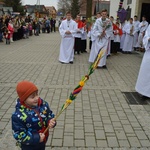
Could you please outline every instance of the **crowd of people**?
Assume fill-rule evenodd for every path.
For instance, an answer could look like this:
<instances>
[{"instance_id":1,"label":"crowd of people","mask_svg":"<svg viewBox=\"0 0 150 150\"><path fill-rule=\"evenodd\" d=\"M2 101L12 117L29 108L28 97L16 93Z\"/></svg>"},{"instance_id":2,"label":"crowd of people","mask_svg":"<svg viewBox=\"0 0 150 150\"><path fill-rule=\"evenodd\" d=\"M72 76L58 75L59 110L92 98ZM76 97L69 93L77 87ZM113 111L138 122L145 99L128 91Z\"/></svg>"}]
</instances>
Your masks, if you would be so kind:
<instances>
[{"instance_id":1,"label":"crowd of people","mask_svg":"<svg viewBox=\"0 0 150 150\"><path fill-rule=\"evenodd\" d=\"M81 16L77 15L76 19L74 21L71 17L71 13L67 12L66 16L66 20L65 18L60 25L59 30L62 37L62 44L61 42L59 61L62 63L67 63L71 62L72 64L73 60L74 54L79 54L84 52L88 52L86 50L86 41L89 36L90 40L90 50L89 62L93 62L98 53L99 49L104 48L102 49L106 49L105 57L103 57L104 61L104 63L102 59L103 64L98 67L101 68L107 68L106 65L106 57L111 55L111 53L113 54L117 54L117 52L121 52L125 54L131 54L133 50L134 51L144 51L143 40L144 35L146 30L148 26L148 23L145 16L142 17L142 22L138 21L138 18L135 14L134 18L130 18L127 22L127 20L122 23L120 23L119 19L115 19L117 20L115 22L113 16L108 17L107 10L102 10L102 12L98 12L96 17L96 21L92 23L90 27L85 18L84 17L81 21ZM74 53L72 53L69 51L74 51ZM68 50L70 53L68 55ZM69 44L72 43L72 46Z\"/></svg>"},{"instance_id":2,"label":"crowd of people","mask_svg":"<svg viewBox=\"0 0 150 150\"><path fill-rule=\"evenodd\" d=\"M74 59L74 55L86 52L86 41L88 36L90 39L90 48L89 63L93 63L101 50L103 50L103 56L100 61L98 65L97 69L107 69L106 63L107 57L113 54L117 54L117 52L121 52L125 54L130 54L134 51L146 51L144 55L136 85L136 91L145 97L150 97L149 90L150 92L150 76L147 70L150 70L149 65L150 56L149 52L150 48L150 25L149 27L145 16L142 16L142 22L138 21L138 18L135 14L134 18L135 19L131 18L127 21L121 23L117 19L115 23L113 16L108 17L107 10L103 10L99 13L97 13L96 20L89 28L86 23L85 19L81 20L81 16L78 14L75 20L72 19L70 11L66 13L66 19L64 19L60 25L59 30L60 34L62 38L60 48L59 60L62 64L66 64L70 63L73 64Z\"/></svg>"},{"instance_id":3,"label":"crowd of people","mask_svg":"<svg viewBox=\"0 0 150 150\"><path fill-rule=\"evenodd\" d=\"M62 37L62 41L60 51L59 61L62 63L73 63L73 60L74 54L78 54L86 52L87 47L86 46L86 41L89 36L90 40L90 50L89 62L94 62L95 57L96 57L98 52L102 47L106 50L105 57L103 57L104 61L102 59L101 62L102 64L97 68L107 68L106 65L106 57L111 55L112 54L117 54L117 52L121 52L125 54L131 54L133 50L134 51L144 51L143 42L143 38L145 34L145 32L148 26L148 23L145 16L142 17L142 22L138 21L137 17L135 14L134 18L135 19L131 18L129 20L122 23L121 24L118 18L115 22L113 16L108 17L107 10L102 10L102 12L98 12L96 17L96 21L92 23L90 27L85 18L84 17L81 21L81 16L77 15L76 19L74 21L71 17L71 13L67 11L66 17L62 22L59 27L59 30ZM64 47L69 47L69 51L69 55L68 52L63 50L63 49L67 49ZM75 53L70 53L71 49ZM67 59L70 57L72 59ZM72 27L72 23L74 24ZM68 46L64 46L68 44ZM72 43L71 45L69 44Z\"/></svg>"},{"instance_id":4,"label":"crowd of people","mask_svg":"<svg viewBox=\"0 0 150 150\"><path fill-rule=\"evenodd\" d=\"M0 42L3 42L5 38L6 40L6 44L10 44L10 43L15 41L18 40L28 38L33 35L38 36L41 32L41 30L43 34L44 33L56 32L56 27L55 29L56 24L56 20L52 18L50 19L45 17L40 20L36 18L34 19L32 19L30 15L26 16L27 17L18 16L2 15L4 16L0 16Z\"/></svg>"}]
</instances>

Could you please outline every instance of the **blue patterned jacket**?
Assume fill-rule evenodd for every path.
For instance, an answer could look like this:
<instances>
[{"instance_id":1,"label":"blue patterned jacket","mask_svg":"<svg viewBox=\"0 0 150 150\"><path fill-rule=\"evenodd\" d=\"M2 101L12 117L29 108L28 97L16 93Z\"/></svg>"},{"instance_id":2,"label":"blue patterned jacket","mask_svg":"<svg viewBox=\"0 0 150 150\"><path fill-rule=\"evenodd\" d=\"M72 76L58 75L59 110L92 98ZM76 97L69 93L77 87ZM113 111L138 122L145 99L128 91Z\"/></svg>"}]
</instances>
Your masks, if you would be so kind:
<instances>
[{"instance_id":1,"label":"blue patterned jacket","mask_svg":"<svg viewBox=\"0 0 150 150\"><path fill-rule=\"evenodd\" d=\"M40 98L39 97L38 106L34 108L28 108L28 107L21 104L18 98L18 101L17 99L16 109L14 113L12 115L12 125L13 135L16 140L21 144L30 145L36 145L39 143L40 139L39 132L43 132L48 125L50 120L50 119L54 118L54 114L53 113L50 109L48 103ZM45 141L47 141L48 136L48 132L44 135L46 135L46 137Z\"/></svg>"}]
</instances>

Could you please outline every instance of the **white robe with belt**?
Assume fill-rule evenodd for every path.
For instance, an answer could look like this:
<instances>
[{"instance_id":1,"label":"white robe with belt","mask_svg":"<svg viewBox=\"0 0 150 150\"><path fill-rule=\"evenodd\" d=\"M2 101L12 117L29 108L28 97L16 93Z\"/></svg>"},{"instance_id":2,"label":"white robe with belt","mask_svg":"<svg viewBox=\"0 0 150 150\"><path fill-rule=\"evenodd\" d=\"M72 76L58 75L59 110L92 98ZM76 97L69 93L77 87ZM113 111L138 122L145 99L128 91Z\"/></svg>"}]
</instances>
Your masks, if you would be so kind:
<instances>
[{"instance_id":1,"label":"white robe with belt","mask_svg":"<svg viewBox=\"0 0 150 150\"><path fill-rule=\"evenodd\" d=\"M150 36L150 24L146 31L146 33L143 39L143 44L145 48L145 50L146 50L144 55L142 61L140 68L139 73L136 84L135 88L137 92L144 96L150 97L150 40L149 42Z\"/></svg>"},{"instance_id":2,"label":"white robe with belt","mask_svg":"<svg viewBox=\"0 0 150 150\"><path fill-rule=\"evenodd\" d=\"M134 32L134 26L133 29L133 34L131 35L130 36L130 31L133 25L133 24L128 23L125 28L126 29L125 33L126 31L126 34L124 42L123 49L121 50L128 52L126 51L131 52L133 49L133 43L134 35L133 37Z\"/></svg>"},{"instance_id":3,"label":"white robe with belt","mask_svg":"<svg viewBox=\"0 0 150 150\"><path fill-rule=\"evenodd\" d=\"M93 26L91 28L90 35L92 43L91 48L90 54L89 57L89 62L93 63L97 55L95 53L95 40L96 38L93 33L93 29L94 23Z\"/></svg>"},{"instance_id":4,"label":"white robe with belt","mask_svg":"<svg viewBox=\"0 0 150 150\"><path fill-rule=\"evenodd\" d=\"M123 33L120 40L120 49L123 49L124 41L126 36L126 32L124 31L126 31L126 27L127 23L123 23L122 26L122 31Z\"/></svg>"},{"instance_id":5,"label":"white robe with belt","mask_svg":"<svg viewBox=\"0 0 150 150\"><path fill-rule=\"evenodd\" d=\"M111 25L110 27L105 30L105 34L106 32L105 36L103 36L100 40L99 37L102 33L104 29L103 28L103 23L102 18L98 18L95 23L93 29L93 33L96 37L95 44L95 56L97 56L100 49L103 48L104 53L103 56L100 61L98 65L100 67L104 66L105 64L106 66L106 59L109 47L110 37L111 37L113 33L112 24L110 20L108 19L106 19L106 21L110 21Z\"/></svg>"},{"instance_id":6,"label":"white robe with belt","mask_svg":"<svg viewBox=\"0 0 150 150\"><path fill-rule=\"evenodd\" d=\"M138 37L139 26L140 22L138 21L134 21L133 25L134 23L134 29L135 33L134 34L133 47L137 47Z\"/></svg>"},{"instance_id":7,"label":"white robe with belt","mask_svg":"<svg viewBox=\"0 0 150 150\"><path fill-rule=\"evenodd\" d=\"M143 35L146 30L148 26L148 22L146 21L142 21L139 25L139 32L140 32L138 37L138 41L136 47L144 48L143 47ZM144 25L144 26L143 27L143 25Z\"/></svg>"},{"instance_id":8,"label":"white robe with belt","mask_svg":"<svg viewBox=\"0 0 150 150\"><path fill-rule=\"evenodd\" d=\"M59 61L64 63L68 63L72 61L73 61L74 55L74 36L77 30L77 26L76 22L71 19L70 21L67 21L67 19L65 20L63 20L59 28L59 31L62 38L61 41L60 50ZM72 33L70 34L66 34L66 31L70 31Z\"/></svg>"}]
</instances>

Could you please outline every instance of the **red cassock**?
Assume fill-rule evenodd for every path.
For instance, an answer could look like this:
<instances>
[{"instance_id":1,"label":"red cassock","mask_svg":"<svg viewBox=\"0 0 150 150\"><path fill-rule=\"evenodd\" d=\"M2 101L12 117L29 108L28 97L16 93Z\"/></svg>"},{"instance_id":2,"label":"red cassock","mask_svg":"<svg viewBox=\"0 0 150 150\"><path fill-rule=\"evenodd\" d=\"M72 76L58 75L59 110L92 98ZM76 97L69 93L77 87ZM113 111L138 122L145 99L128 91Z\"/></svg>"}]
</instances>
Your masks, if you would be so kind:
<instances>
[{"instance_id":1,"label":"red cassock","mask_svg":"<svg viewBox=\"0 0 150 150\"><path fill-rule=\"evenodd\" d=\"M121 29L115 24L113 24L113 29L114 31L117 30L120 32L118 33L114 33L114 35L120 34L119 35L121 36L123 34L122 29Z\"/></svg>"}]
</instances>

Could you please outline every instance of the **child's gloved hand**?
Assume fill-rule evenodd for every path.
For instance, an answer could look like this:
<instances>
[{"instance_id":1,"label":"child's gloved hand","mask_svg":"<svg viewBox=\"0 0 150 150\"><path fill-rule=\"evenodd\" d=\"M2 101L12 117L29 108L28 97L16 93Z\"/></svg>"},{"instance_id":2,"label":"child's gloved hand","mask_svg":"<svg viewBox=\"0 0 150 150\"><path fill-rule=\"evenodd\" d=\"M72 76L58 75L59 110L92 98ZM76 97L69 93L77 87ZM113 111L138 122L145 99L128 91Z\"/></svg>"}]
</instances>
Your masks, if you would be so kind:
<instances>
[{"instance_id":1,"label":"child's gloved hand","mask_svg":"<svg viewBox=\"0 0 150 150\"><path fill-rule=\"evenodd\" d=\"M50 120L49 124L49 128L53 128L55 126L56 122L54 118Z\"/></svg>"},{"instance_id":2,"label":"child's gloved hand","mask_svg":"<svg viewBox=\"0 0 150 150\"><path fill-rule=\"evenodd\" d=\"M44 141L45 135L44 133L39 133L40 137L40 143Z\"/></svg>"}]
</instances>

